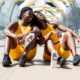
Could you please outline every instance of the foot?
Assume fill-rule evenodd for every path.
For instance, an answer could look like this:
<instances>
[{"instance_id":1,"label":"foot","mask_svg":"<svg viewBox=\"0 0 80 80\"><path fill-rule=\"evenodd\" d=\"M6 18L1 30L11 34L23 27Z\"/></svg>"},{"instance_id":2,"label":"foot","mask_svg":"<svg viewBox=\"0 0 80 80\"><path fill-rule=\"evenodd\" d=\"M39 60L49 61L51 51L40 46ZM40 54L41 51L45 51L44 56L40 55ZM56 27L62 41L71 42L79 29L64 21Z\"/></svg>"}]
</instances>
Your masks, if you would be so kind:
<instances>
[{"instance_id":1,"label":"foot","mask_svg":"<svg viewBox=\"0 0 80 80\"><path fill-rule=\"evenodd\" d=\"M76 66L79 64L80 60L80 56L79 55L75 55L73 59L73 65Z\"/></svg>"},{"instance_id":2,"label":"foot","mask_svg":"<svg viewBox=\"0 0 80 80\"><path fill-rule=\"evenodd\" d=\"M64 68L66 65L66 60L62 58L61 57L59 63L61 68Z\"/></svg>"},{"instance_id":3,"label":"foot","mask_svg":"<svg viewBox=\"0 0 80 80\"><path fill-rule=\"evenodd\" d=\"M26 56L24 55L23 54L19 60L18 64L22 67L25 66L26 60Z\"/></svg>"},{"instance_id":4,"label":"foot","mask_svg":"<svg viewBox=\"0 0 80 80\"><path fill-rule=\"evenodd\" d=\"M61 61L62 57L58 57L57 60L57 64L60 64L60 59Z\"/></svg>"},{"instance_id":5,"label":"foot","mask_svg":"<svg viewBox=\"0 0 80 80\"><path fill-rule=\"evenodd\" d=\"M10 58L9 55L5 54L4 55L2 63L3 66L6 67L10 66L12 63Z\"/></svg>"},{"instance_id":6,"label":"foot","mask_svg":"<svg viewBox=\"0 0 80 80\"><path fill-rule=\"evenodd\" d=\"M60 65L63 69L66 65L66 60L65 59L61 59L60 61Z\"/></svg>"}]
</instances>

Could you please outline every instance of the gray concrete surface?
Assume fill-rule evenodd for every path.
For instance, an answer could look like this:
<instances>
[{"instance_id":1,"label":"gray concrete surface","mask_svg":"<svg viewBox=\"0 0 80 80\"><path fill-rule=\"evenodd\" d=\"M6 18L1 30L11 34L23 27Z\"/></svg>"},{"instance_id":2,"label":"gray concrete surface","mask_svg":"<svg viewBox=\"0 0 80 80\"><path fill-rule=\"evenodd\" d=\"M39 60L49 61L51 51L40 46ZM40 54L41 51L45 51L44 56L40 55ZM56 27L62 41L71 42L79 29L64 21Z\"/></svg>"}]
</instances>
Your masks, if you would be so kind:
<instances>
[{"instance_id":1,"label":"gray concrete surface","mask_svg":"<svg viewBox=\"0 0 80 80\"><path fill-rule=\"evenodd\" d=\"M73 64L71 63L70 62L67 68L61 68L58 66L54 68L52 68L50 67L50 63L43 63L42 57L44 49L42 48L44 47L38 47L37 52L37 54L33 61L33 62L26 63L26 67L19 67L17 63L17 61L11 61L13 62L12 67L8 67L6 68L2 67L1 61L2 61L4 50L4 40L0 40L0 80L80 80L80 66L74 67L76 66L71 65ZM70 60L72 60L71 56L69 59Z\"/></svg>"}]
</instances>

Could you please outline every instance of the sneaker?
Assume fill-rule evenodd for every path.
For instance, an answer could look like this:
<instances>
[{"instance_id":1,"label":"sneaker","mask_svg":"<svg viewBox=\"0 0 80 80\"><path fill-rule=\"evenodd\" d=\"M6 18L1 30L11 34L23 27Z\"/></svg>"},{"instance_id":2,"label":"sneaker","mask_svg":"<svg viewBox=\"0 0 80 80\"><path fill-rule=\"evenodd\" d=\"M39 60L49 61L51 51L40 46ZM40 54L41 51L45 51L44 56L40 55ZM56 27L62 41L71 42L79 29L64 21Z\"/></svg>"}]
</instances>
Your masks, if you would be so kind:
<instances>
[{"instance_id":1,"label":"sneaker","mask_svg":"<svg viewBox=\"0 0 80 80\"><path fill-rule=\"evenodd\" d=\"M3 60L2 63L3 66L6 67L10 66L10 64L12 64L11 60L9 56L10 55L4 54Z\"/></svg>"},{"instance_id":2,"label":"sneaker","mask_svg":"<svg viewBox=\"0 0 80 80\"><path fill-rule=\"evenodd\" d=\"M73 59L73 65L76 66L79 64L80 60L80 56L79 55L75 55Z\"/></svg>"},{"instance_id":3,"label":"sneaker","mask_svg":"<svg viewBox=\"0 0 80 80\"><path fill-rule=\"evenodd\" d=\"M59 63L61 68L64 68L66 65L66 60L62 58L61 58Z\"/></svg>"},{"instance_id":4,"label":"sneaker","mask_svg":"<svg viewBox=\"0 0 80 80\"><path fill-rule=\"evenodd\" d=\"M62 57L58 57L57 60L57 64L60 64L60 59L61 61Z\"/></svg>"},{"instance_id":5,"label":"sneaker","mask_svg":"<svg viewBox=\"0 0 80 80\"><path fill-rule=\"evenodd\" d=\"M24 55L22 55L19 60L18 64L22 67L25 66L26 60L26 56Z\"/></svg>"}]
</instances>

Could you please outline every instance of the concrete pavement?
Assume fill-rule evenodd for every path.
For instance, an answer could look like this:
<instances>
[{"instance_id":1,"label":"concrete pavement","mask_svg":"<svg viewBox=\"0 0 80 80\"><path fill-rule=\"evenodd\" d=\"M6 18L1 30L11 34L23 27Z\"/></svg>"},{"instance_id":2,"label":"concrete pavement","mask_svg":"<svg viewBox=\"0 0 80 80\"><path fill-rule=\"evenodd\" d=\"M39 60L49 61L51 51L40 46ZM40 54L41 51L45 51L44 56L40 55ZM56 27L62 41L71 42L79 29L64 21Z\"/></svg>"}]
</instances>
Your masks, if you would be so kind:
<instances>
[{"instance_id":1,"label":"concrete pavement","mask_svg":"<svg viewBox=\"0 0 80 80\"><path fill-rule=\"evenodd\" d=\"M37 54L33 61L34 62L30 62L26 63L26 66L24 67L19 67L19 64L18 66L17 61L12 61L13 63L11 67L6 67L8 68L2 67L2 66L1 62L3 57L4 49L4 40L0 40L0 80L80 80L80 66L76 66L78 67L72 65L72 63L69 63L68 67L66 68L60 68L58 65L56 68L52 68L50 67L50 63L46 62L48 63L44 63L42 59L43 54L44 50L43 47L38 46L37 50ZM70 60L72 60L71 56L69 59ZM78 51L79 53L79 50Z\"/></svg>"}]
</instances>

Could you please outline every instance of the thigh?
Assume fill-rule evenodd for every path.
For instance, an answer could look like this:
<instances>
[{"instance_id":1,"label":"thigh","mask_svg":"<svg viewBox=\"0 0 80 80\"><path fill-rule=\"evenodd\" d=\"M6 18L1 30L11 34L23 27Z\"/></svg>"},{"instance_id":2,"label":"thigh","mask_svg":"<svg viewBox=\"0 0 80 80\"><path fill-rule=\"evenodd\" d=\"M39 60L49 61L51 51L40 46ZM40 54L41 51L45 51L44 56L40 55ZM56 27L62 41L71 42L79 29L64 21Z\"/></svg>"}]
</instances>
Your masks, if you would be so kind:
<instances>
[{"instance_id":1,"label":"thigh","mask_svg":"<svg viewBox=\"0 0 80 80\"><path fill-rule=\"evenodd\" d=\"M60 47L60 49L58 53L59 56L65 59L67 59L70 55L71 51L70 50L66 50L62 47Z\"/></svg>"},{"instance_id":2,"label":"thigh","mask_svg":"<svg viewBox=\"0 0 80 80\"><path fill-rule=\"evenodd\" d=\"M60 41L61 45L63 48L63 49L68 50L70 50L68 46L67 41L68 38L66 32L64 33L62 33L62 37Z\"/></svg>"},{"instance_id":3,"label":"thigh","mask_svg":"<svg viewBox=\"0 0 80 80\"><path fill-rule=\"evenodd\" d=\"M36 48L37 43L37 39L35 35L33 40L30 41L32 42L28 42L30 43L26 46L25 51L27 51L33 49L35 46Z\"/></svg>"},{"instance_id":4,"label":"thigh","mask_svg":"<svg viewBox=\"0 0 80 80\"><path fill-rule=\"evenodd\" d=\"M10 47L11 49L15 49L16 48L18 43L16 42L18 41L12 38L10 38Z\"/></svg>"},{"instance_id":5,"label":"thigh","mask_svg":"<svg viewBox=\"0 0 80 80\"><path fill-rule=\"evenodd\" d=\"M43 57L44 61L50 61L51 57L51 54L48 50L46 45L44 46L44 50Z\"/></svg>"},{"instance_id":6,"label":"thigh","mask_svg":"<svg viewBox=\"0 0 80 80\"><path fill-rule=\"evenodd\" d=\"M54 51L55 51L55 50L52 40L51 39L47 41L44 46L44 52L43 57L44 61L50 61L51 57L51 52Z\"/></svg>"}]
</instances>

